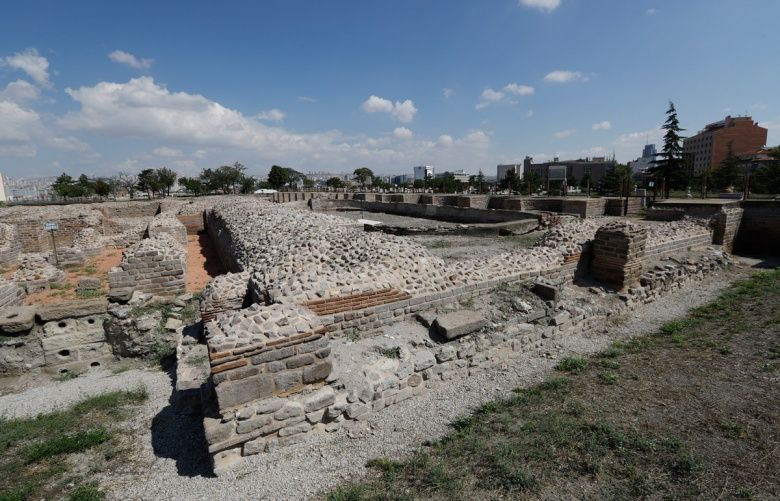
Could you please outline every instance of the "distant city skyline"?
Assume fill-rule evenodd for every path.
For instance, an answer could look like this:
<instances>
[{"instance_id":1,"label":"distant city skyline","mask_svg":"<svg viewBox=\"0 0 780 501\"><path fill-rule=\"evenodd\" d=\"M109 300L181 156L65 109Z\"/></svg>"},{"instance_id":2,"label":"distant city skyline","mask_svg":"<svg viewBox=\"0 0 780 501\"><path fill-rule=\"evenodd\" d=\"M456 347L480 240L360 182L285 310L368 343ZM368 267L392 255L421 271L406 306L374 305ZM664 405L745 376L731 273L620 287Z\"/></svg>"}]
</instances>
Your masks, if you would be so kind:
<instances>
[{"instance_id":1,"label":"distant city skyline","mask_svg":"<svg viewBox=\"0 0 780 501\"><path fill-rule=\"evenodd\" d=\"M660 146L660 128L669 99L674 101L687 136L726 116L750 115L768 131L768 145L780 144L780 96L776 93L779 71L773 63L780 36L766 21L780 15L780 1L748 0L744 3L724 0L599 0L499 0L476 3L463 0L377 2L292 0L288 2L248 4L193 1L187 7L141 1L128 4L37 2L6 5L7 23L0 35L0 171L10 178L86 173L101 176L166 166L188 177L205 168L241 161L252 175L264 176L273 163L305 172L347 172L366 165L379 175L405 175L418 165L433 165L436 171L495 172L496 165L521 163L527 155L539 162L615 155L622 164L639 158L646 141ZM749 30L749 36L730 36L737 30Z\"/></svg>"}]
</instances>

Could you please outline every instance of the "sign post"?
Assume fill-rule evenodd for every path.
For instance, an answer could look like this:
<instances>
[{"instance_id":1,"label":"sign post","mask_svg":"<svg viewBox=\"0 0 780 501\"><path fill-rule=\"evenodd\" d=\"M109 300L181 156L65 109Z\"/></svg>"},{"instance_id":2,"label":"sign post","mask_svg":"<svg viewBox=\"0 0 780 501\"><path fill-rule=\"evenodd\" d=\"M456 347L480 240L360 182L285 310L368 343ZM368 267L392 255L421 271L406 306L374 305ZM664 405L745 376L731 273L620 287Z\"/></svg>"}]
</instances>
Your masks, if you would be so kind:
<instances>
[{"instance_id":1,"label":"sign post","mask_svg":"<svg viewBox=\"0 0 780 501\"><path fill-rule=\"evenodd\" d=\"M55 257L55 261L58 268L60 265L56 245L55 232L59 230L59 224L56 222L46 222L43 226L44 230L49 232L51 236L53 251Z\"/></svg>"}]
</instances>

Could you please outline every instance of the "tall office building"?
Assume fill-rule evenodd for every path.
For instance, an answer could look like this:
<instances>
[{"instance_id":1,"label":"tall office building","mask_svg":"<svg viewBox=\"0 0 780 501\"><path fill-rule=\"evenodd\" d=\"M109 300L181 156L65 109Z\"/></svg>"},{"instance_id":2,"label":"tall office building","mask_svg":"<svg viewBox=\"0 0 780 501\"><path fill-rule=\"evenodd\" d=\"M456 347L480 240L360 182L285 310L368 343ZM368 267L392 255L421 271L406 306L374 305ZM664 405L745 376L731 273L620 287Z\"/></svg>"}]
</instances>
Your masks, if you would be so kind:
<instances>
[{"instance_id":1,"label":"tall office building","mask_svg":"<svg viewBox=\"0 0 780 501\"><path fill-rule=\"evenodd\" d=\"M501 164L497 166L497 181L499 182L503 180L506 176L509 171L513 171L519 179L523 177L524 167L522 164Z\"/></svg>"},{"instance_id":2,"label":"tall office building","mask_svg":"<svg viewBox=\"0 0 780 501\"><path fill-rule=\"evenodd\" d=\"M729 148L738 156L756 151L766 145L768 131L753 121L752 117L734 117L728 116L723 120L709 124L694 136L684 139L683 146L683 155L691 160L693 168L696 174L719 167L728 154Z\"/></svg>"},{"instance_id":3,"label":"tall office building","mask_svg":"<svg viewBox=\"0 0 780 501\"><path fill-rule=\"evenodd\" d=\"M416 180L424 180L428 178L434 178L434 169L432 166L424 165L422 166L416 166L413 168L414 178Z\"/></svg>"}]
</instances>

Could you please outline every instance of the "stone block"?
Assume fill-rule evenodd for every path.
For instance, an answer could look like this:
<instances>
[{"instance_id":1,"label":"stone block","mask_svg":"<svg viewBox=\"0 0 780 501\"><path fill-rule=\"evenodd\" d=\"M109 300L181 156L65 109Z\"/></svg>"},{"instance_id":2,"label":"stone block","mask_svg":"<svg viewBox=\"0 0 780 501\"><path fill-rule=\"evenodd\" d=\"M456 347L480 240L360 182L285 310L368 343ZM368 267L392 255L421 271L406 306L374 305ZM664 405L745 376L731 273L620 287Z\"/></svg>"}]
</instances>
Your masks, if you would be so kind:
<instances>
[{"instance_id":1,"label":"stone block","mask_svg":"<svg viewBox=\"0 0 780 501\"><path fill-rule=\"evenodd\" d=\"M487 321L480 312L471 310L461 310L440 316L436 319L435 326L438 333L446 339L451 340L479 330L487 325Z\"/></svg>"},{"instance_id":2,"label":"stone block","mask_svg":"<svg viewBox=\"0 0 780 501\"><path fill-rule=\"evenodd\" d=\"M557 302L560 298L560 290L558 286L543 280L538 280L534 282L534 291L537 295L543 299L550 301L555 301Z\"/></svg>"},{"instance_id":3,"label":"stone block","mask_svg":"<svg viewBox=\"0 0 780 501\"><path fill-rule=\"evenodd\" d=\"M301 377L302 375L301 370L292 370L275 373L273 376L276 386L276 391L281 392L285 392L301 386Z\"/></svg>"},{"instance_id":4,"label":"stone block","mask_svg":"<svg viewBox=\"0 0 780 501\"><path fill-rule=\"evenodd\" d=\"M298 402L287 402L282 408L274 413L273 416L276 420L284 420L304 415L304 407L302 403Z\"/></svg>"},{"instance_id":5,"label":"stone block","mask_svg":"<svg viewBox=\"0 0 780 501\"><path fill-rule=\"evenodd\" d=\"M215 388L220 409L224 409L234 407L255 400L263 399L272 395L274 391L274 379L272 375L268 374L259 374L259 375L235 381L229 381L219 384Z\"/></svg>"},{"instance_id":6,"label":"stone block","mask_svg":"<svg viewBox=\"0 0 780 501\"><path fill-rule=\"evenodd\" d=\"M332 363L328 361L324 361L313 365L306 366L303 370L303 382L306 384L310 384L325 380L331 372L332 368Z\"/></svg>"},{"instance_id":7,"label":"stone block","mask_svg":"<svg viewBox=\"0 0 780 501\"><path fill-rule=\"evenodd\" d=\"M0 332L7 334L18 334L31 330L35 323L36 306L10 306L3 309L0 315Z\"/></svg>"},{"instance_id":8,"label":"stone block","mask_svg":"<svg viewBox=\"0 0 780 501\"><path fill-rule=\"evenodd\" d=\"M330 386L326 386L307 396L304 402L304 409L306 413L308 413L322 409L331 405L335 402L335 392Z\"/></svg>"},{"instance_id":9,"label":"stone block","mask_svg":"<svg viewBox=\"0 0 780 501\"><path fill-rule=\"evenodd\" d=\"M43 322L71 318L76 318L107 313L108 304L106 298L89 298L91 299L66 301L59 303L41 306L37 312L38 318Z\"/></svg>"}]
</instances>

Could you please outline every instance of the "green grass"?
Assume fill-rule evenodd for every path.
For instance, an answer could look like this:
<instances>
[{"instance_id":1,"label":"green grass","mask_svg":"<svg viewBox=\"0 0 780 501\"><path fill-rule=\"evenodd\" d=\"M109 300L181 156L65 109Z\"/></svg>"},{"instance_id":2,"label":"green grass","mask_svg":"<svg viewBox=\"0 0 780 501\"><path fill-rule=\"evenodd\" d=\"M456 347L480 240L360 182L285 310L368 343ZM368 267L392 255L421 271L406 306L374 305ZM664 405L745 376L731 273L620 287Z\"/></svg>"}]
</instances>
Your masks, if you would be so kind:
<instances>
[{"instance_id":1,"label":"green grass","mask_svg":"<svg viewBox=\"0 0 780 501\"><path fill-rule=\"evenodd\" d=\"M100 297L104 295L103 291L99 289L81 289L76 291L76 296L80 298L91 298Z\"/></svg>"},{"instance_id":2,"label":"green grass","mask_svg":"<svg viewBox=\"0 0 780 501\"><path fill-rule=\"evenodd\" d=\"M589 364L588 360L582 357L566 357L561 360L556 366L555 368L560 371L572 373L577 373L581 372L587 368Z\"/></svg>"},{"instance_id":3,"label":"green grass","mask_svg":"<svg viewBox=\"0 0 780 501\"><path fill-rule=\"evenodd\" d=\"M511 397L485 404L473 412L452 420L449 434L400 459L381 457L367 461L367 478L349 483L321 495L329 500L444 499L494 499L573 498L630 499L641 498L676 499L755 496L755 488L736 478L732 485L723 485L723 477L712 463L725 453L722 444L713 440L711 449L700 451L699 440L715 435L730 440L750 440L756 431L741 420L752 419L752 415L732 416L702 426L696 413L676 417L670 424L638 425L648 402L668 396L663 390L647 398L633 399L659 382L674 385L670 373L707 369L706 361L741 351L731 348L741 330L775 332L780 322L780 308L766 306L780 299L780 270L755 274L753 278L734 285L713 302L693 311L688 317L664 324L655 334L617 342L592 358L570 357L562 359L555 368L567 375L553 378L531 388L516 389ZM764 365L745 377L757 377L763 371L774 371L780 356L780 347L774 344L758 353ZM681 417L691 424L678 426L674 423ZM688 361L692 354L699 357L693 366ZM767 444L769 453L761 457L772 457L772 443ZM662 416L651 413L651 423ZM724 460L727 469L736 464ZM692 440L691 433L698 433L698 440ZM756 315L745 315L755 307ZM740 410L727 407L730 414ZM765 404L766 396L756 400Z\"/></svg>"},{"instance_id":4,"label":"green grass","mask_svg":"<svg viewBox=\"0 0 780 501\"><path fill-rule=\"evenodd\" d=\"M34 463L54 456L82 452L88 450L111 439L111 433L103 429L96 429L70 435L56 436L31 446L27 448L24 455L27 463Z\"/></svg>"},{"instance_id":5,"label":"green grass","mask_svg":"<svg viewBox=\"0 0 780 501\"><path fill-rule=\"evenodd\" d=\"M80 476L72 471L72 464L67 458L78 453L81 461L88 461L95 472L104 465L111 465L111 461L122 461L123 450L115 435L114 428L116 423L129 417L128 408L142 403L148 398L147 389L140 387L132 390L112 392L85 399L64 410L43 414L30 418L10 419L0 418L0 481L0 501L13 500L64 498L89 500L102 498L103 494L92 484L83 484Z\"/></svg>"},{"instance_id":6,"label":"green grass","mask_svg":"<svg viewBox=\"0 0 780 501\"><path fill-rule=\"evenodd\" d=\"M105 494L99 490L95 484L87 484L79 487L72 492L68 498L71 501L100 501L105 498Z\"/></svg>"},{"instance_id":7,"label":"green grass","mask_svg":"<svg viewBox=\"0 0 780 501\"><path fill-rule=\"evenodd\" d=\"M74 379L78 377L81 373L76 371L72 371L68 371L62 372L53 377L54 381L62 382Z\"/></svg>"},{"instance_id":8,"label":"green grass","mask_svg":"<svg viewBox=\"0 0 780 501\"><path fill-rule=\"evenodd\" d=\"M432 249L449 248L454 244L447 240L437 240L425 241L425 240L420 242L427 248Z\"/></svg>"}]
</instances>

